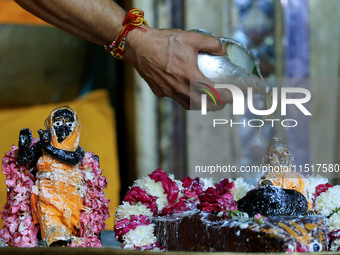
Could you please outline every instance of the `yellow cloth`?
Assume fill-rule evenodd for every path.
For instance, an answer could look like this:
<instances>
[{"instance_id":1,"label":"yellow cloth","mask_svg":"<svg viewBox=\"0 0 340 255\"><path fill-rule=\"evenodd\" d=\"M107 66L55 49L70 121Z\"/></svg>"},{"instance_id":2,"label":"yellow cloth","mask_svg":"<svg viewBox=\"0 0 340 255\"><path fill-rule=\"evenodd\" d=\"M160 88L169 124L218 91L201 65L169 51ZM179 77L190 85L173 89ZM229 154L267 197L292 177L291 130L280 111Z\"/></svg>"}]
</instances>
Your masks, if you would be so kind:
<instances>
[{"instance_id":1,"label":"yellow cloth","mask_svg":"<svg viewBox=\"0 0 340 255\"><path fill-rule=\"evenodd\" d=\"M10 150L13 144L17 145L20 128L28 128L32 131L33 137L38 137L38 129L45 129L44 124L45 120L52 110L59 106L68 105L77 112L82 128L80 140L80 146L86 151L93 152L99 156L101 169L103 169L103 175L107 177L108 181L108 187L105 191L106 197L111 200L110 207L110 213L111 217L106 221L109 229L113 229L113 217L114 209L119 203L119 195L120 187L117 152L114 113L109 101L107 90L98 90L88 94L84 97L71 102L64 102L56 104L40 105L23 108L0 109L0 157L3 157L6 152ZM5 175L0 172L0 211L6 200L6 194ZM3 222L1 219L0 228L2 228Z\"/></svg>"},{"instance_id":2,"label":"yellow cloth","mask_svg":"<svg viewBox=\"0 0 340 255\"><path fill-rule=\"evenodd\" d=\"M0 0L0 23L15 24L20 24L41 25L48 25L47 23L35 16L31 14L22 8L12 0Z\"/></svg>"}]
</instances>

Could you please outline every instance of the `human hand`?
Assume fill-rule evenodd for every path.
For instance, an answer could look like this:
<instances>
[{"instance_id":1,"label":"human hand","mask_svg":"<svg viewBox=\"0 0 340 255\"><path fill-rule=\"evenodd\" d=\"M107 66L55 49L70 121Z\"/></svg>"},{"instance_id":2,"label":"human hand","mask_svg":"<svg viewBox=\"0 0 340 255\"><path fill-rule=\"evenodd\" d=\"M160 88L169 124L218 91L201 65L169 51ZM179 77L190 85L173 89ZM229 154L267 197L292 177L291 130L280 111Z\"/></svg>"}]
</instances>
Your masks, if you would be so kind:
<instances>
[{"instance_id":1,"label":"human hand","mask_svg":"<svg viewBox=\"0 0 340 255\"><path fill-rule=\"evenodd\" d=\"M175 100L187 109L200 109L201 93L198 89L192 90L190 95L190 81L198 81L213 86L213 82L204 76L198 67L197 60L199 52L206 52L217 55L224 55L226 51L218 38L199 34L195 32L190 32L179 30L159 30L148 27L146 32L136 29L131 32L127 38L126 47L124 58L132 64L141 76L148 84L156 96L162 97L167 96ZM232 103L232 96L230 91L224 89L218 91L224 107L226 103ZM208 99L207 106L208 110L216 110L220 108L215 106L212 100Z\"/></svg>"}]
</instances>

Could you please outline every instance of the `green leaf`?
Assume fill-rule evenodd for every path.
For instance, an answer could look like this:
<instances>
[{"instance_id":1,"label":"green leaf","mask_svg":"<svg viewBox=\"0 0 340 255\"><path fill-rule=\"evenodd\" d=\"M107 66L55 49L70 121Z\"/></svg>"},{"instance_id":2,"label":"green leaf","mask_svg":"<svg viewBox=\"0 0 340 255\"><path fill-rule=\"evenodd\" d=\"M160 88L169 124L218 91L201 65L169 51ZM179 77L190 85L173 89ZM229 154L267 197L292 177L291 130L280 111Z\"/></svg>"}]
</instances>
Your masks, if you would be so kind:
<instances>
[{"instance_id":1,"label":"green leaf","mask_svg":"<svg viewBox=\"0 0 340 255\"><path fill-rule=\"evenodd\" d=\"M257 76L260 77L259 71L257 67L258 66L254 66L252 73Z\"/></svg>"}]
</instances>

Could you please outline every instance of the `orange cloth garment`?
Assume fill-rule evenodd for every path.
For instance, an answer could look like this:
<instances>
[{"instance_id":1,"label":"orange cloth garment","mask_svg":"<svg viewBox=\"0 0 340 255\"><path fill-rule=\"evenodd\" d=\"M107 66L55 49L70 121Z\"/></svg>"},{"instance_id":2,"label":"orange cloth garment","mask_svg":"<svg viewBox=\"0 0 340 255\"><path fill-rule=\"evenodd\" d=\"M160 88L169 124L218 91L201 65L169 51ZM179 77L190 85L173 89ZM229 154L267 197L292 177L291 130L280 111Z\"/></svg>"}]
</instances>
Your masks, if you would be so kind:
<instances>
[{"instance_id":1,"label":"orange cloth garment","mask_svg":"<svg viewBox=\"0 0 340 255\"><path fill-rule=\"evenodd\" d=\"M61 105L68 105L76 111L81 123L81 134L80 145L85 151L92 152L99 156L100 162L100 168L104 170L102 175L108 179L108 187L104 190L106 198L111 200L109 205L111 217L106 222L108 231L113 229L115 207L119 205L120 201L120 183L117 146L114 111L110 104L108 90L97 90L87 94L84 96L72 101L42 105L35 105L27 107L0 108L0 157L3 157L11 148L12 144L17 145L20 129L25 128L29 128L32 132L33 137L38 137L37 130L44 128L44 121L49 114L57 107ZM6 193L5 176L0 170L0 212L6 201ZM4 224L0 216L0 229Z\"/></svg>"},{"instance_id":2,"label":"orange cloth garment","mask_svg":"<svg viewBox=\"0 0 340 255\"><path fill-rule=\"evenodd\" d=\"M76 234L76 229L79 224L79 218L83 203L82 199L83 193L83 182L78 165L73 166L69 164L63 163L43 151L43 155L39 159L37 164L38 172L38 180L36 184L38 189L38 194L33 193L32 199L34 219L39 221L42 237L49 245L54 242L61 240L69 240L72 236ZM76 126L66 139L59 143L52 124L52 119L56 110L67 109L73 112L74 116L78 116L71 108L65 107L59 107L52 112L45 122L45 127L51 131L51 145L56 148L71 151L75 151L79 145L80 128L80 124L77 117L75 121Z\"/></svg>"}]
</instances>

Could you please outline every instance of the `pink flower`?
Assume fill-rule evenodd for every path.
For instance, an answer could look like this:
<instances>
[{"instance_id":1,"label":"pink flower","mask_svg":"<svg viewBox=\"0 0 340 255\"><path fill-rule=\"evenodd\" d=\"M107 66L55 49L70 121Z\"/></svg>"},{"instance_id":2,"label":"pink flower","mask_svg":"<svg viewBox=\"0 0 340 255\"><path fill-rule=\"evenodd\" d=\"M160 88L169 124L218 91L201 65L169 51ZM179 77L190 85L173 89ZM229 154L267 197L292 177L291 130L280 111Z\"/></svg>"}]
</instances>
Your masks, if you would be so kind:
<instances>
[{"instance_id":1,"label":"pink flower","mask_svg":"<svg viewBox=\"0 0 340 255\"><path fill-rule=\"evenodd\" d=\"M267 221L268 218L264 216L263 216L259 213L257 213L254 217L254 221L259 224L263 224L266 220Z\"/></svg>"},{"instance_id":2,"label":"pink flower","mask_svg":"<svg viewBox=\"0 0 340 255\"><path fill-rule=\"evenodd\" d=\"M7 227L8 226L4 226L0 231L0 236L6 243L10 243L8 242L10 241L12 236Z\"/></svg>"},{"instance_id":3,"label":"pink flower","mask_svg":"<svg viewBox=\"0 0 340 255\"><path fill-rule=\"evenodd\" d=\"M209 187L204 193L199 196L201 197L199 197L202 202L206 202L211 203L217 202L216 201L218 197L218 194L216 189L212 187Z\"/></svg>"},{"instance_id":4,"label":"pink flower","mask_svg":"<svg viewBox=\"0 0 340 255\"><path fill-rule=\"evenodd\" d=\"M328 183L325 184L321 184L317 186L316 187L315 197L319 196L320 194L328 190L330 188L334 186Z\"/></svg>"},{"instance_id":5,"label":"pink flower","mask_svg":"<svg viewBox=\"0 0 340 255\"><path fill-rule=\"evenodd\" d=\"M8 228L9 226L9 230L12 235L16 232L19 226L19 222L17 221L13 221L9 224Z\"/></svg>"},{"instance_id":6,"label":"pink flower","mask_svg":"<svg viewBox=\"0 0 340 255\"><path fill-rule=\"evenodd\" d=\"M106 188L107 186L107 181L106 177L100 176L98 178L98 186L102 188Z\"/></svg>"},{"instance_id":7,"label":"pink flower","mask_svg":"<svg viewBox=\"0 0 340 255\"><path fill-rule=\"evenodd\" d=\"M306 245L302 244L298 242L296 247L296 251L299 252L309 252L309 247Z\"/></svg>"},{"instance_id":8,"label":"pink flower","mask_svg":"<svg viewBox=\"0 0 340 255\"><path fill-rule=\"evenodd\" d=\"M13 179L9 179L5 181L5 184L8 185L6 186L10 188L15 186L16 182L17 181Z\"/></svg>"},{"instance_id":9,"label":"pink flower","mask_svg":"<svg viewBox=\"0 0 340 255\"><path fill-rule=\"evenodd\" d=\"M198 207L200 208L200 210L205 212L214 213L216 214L221 211L219 206L217 205L219 204L213 203L203 202L201 203L200 203Z\"/></svg>"},{"instance_id":10,"label":"pink flower","mask_svg":"<svg viewBox=\"0 0 340 255\"><path fill-rule=\"evenodd\" d=\"M220 183L215 185L216 188L210 187L204 192L199 196L201 203L197 206L203 211L216 214L223 211L223 216L227 216L227 212L230 211L237 210L237 203L234 199L230 191L235 188L234 183L231 183L227 179L220 181Z\"/></svg>"},{"instance_id":11,"label":"pink flower","mask_svg":"<svg viewBox=\"0 0 340 255\"><path fill-rule=\"evenodd\" d=\"M180 199L179 201L173 204L169 204L168 206L163 208L160 214L161 215L163 216L170 215L177 213L182 213L186 211L192 210L197 208L197 204L194 200Z\"/></svg>"},{"instance_id":12,"label":"pink flower","mask_svg":"<svg viewBox=\"0 0 340 255\"><path fill-rule=\"evenodd\" d=\"M221 211L230 211L237 210L237 203L234 199L232 194L228 191L221 196L221 197L216 200Z\"/></svg>"},{"instance_id":13,"label":"pink flower","mask_svg":"<svg viewBox=\"0 0 340 255\"><path fill-rule=\"evenodd\" d=\"M155 216L157 215L158 211L158 209L156 203L157 197L153 196L147 194L145 190L136 186L133 186L129 191L123 200L124 201L128 202L131 204L135 204L139 202L146 205L151 211L154 215Z\"/></svg>"},{"instance_id":14,"label":"pink flower","mask_svg":"<svg viewBox=\"0 0 340 255\"><path fill-rule=\"evenodd\" d=\"M330 248L332 244L335 240L340 239L340 229L336 230L335 230L329 233L328 236L328 242Z\"/></svg>"},{"instance_id":15,"label":"pink flower","mask_svg":"<svg viewBox=\"0 0 340 255\"><path fill-rule=\"evenodd\" d=\"M223 192L229 192L227 191L234 192L236 190L234 182L229 182L229 180L228 179L224 179L219 182L221 183L215 184L216 189L221 193L221 192L225 193Z\"/></svg>"},{"instance_id":16,"label":"pink flower","mask_svg":"<svg viewBox=\"0 0 340 255\"><path fill-rule=\"evenodd\" d=\"M177 199L179 190L178 187L177 183L170 178L169 177L165 172L163 169L157 169L148 176L156 182L161 182L164 190L167 195L168 202L171 203L172 203Z\"/></svg>"},{"instance_id":17,"label":"pink flower","mask_svg":"<svg viewBox=\"0 0 340 255\"><path fill-rule=\"evenodd\" d=\"M82 172L84 179L87 172L88 173L92 174L93 178L88 179L85 183L85 188L86 194L83 200L83 205L87 208L86 211L82 211L80 215L80 224L77 235L77 239L72 242L71 247L101 247L100 241L97 236L101 231L106 229L106 225L104 221L109 218L109 204L110 200L106 199L103 190L107 185L107 181L106 177L102 176L101 177L102 171L99 167L99 163L94 158L92 153L86 152L84 157L79 167Z\"/></svg>"},{"instance_id":18,"label":"pink flower","mask_svg":"<svg viewBox=\"0 0 340 255\"><path fill-rule=\"evenodd\" d=\"M134 245L134 249L145 251L146 250L152 250L156 248L159 248L159 244L160 243L156 242L155 243L147 245L141 247L137 246Z\"/></svg>"},{"instance_id":19,"label":"pink flower","mask_svg":"<svg viewBox=\"0 0 340 255\"><path fill-rule=\"evenodd\" d=\"M312 199L313 203L312 202L312 207L316 206L315 205L315 201L318 196L322 193L328 190L328 189L333 187L334 186L328 183L324 184L321 184L317 186L316 186L314 195Z\"/></svg>"},{"instance_id":20,"label":"pink flower","mask_svg":"<svg viewBox=\"0 0 340 255\"><path fill-rule=\"evenodd\" d=\"M204 182L198 178L193 179L189 177L186 177L182 179L183 187L183 192L186 198L197 198L203 193L204 189Z\"/></svg>"},{"instance_id":21,"label":"pink flower","mask_svg":"<svg viewBox=\"0 0 340 255\"><path fill-rule=\"evenodd\" d=\"M147 216L143 215L135 216L137 215L132 215L131 214L130 219L125 219L127 218L117 221L116 222L114 228L116 239L121 242L123 241L122 237L131 230L133 230L138 226L145 225L149 225L150 223L150 218Z\"/></svg>"}]
</instances>

